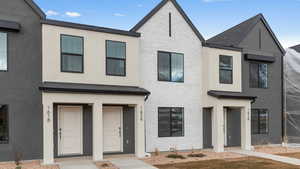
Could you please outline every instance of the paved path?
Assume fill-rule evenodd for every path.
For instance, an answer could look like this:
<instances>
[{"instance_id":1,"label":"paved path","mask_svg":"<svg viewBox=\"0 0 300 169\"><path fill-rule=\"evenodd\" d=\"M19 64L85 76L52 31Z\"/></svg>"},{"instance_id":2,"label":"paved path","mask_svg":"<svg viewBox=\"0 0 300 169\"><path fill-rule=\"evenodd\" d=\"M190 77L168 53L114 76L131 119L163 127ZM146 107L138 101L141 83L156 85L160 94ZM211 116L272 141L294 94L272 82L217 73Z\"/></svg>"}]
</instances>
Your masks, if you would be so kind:
<instances>
[{"instance_id":1,"label":"paved path","mask_svg":"<svg viewBox=\"0 0 300 169\"><path fill-rule=\"evenodd\" d=\"M244 155L256 157L268 159L275 161L276 161L280 162L294 165L298 165L299 167L300 163L300 160L295 158L286 157L282 156L269 154L265 153L251 151L241 150L231 150L230 152L236 153Z\"/></svg>"},{"instance_id":2,"label":"paved path","mask_svg":"<svg viewBox=\"0 0 300 169\"><path fill-rule=\"evenodd\" d=\"M88 160L83 160L78 159L78 160L74 161L76 160L68 161L58 162L60 169L98 169L94 163L92 162L94 161Z\"/></svg>"},{"instance_id":3,"label":"paved path","mask_svg":"<svg viewBox=\"0 0 300 169\"><path fill-rule=\"evenodd\" d=\"M120 168L121 169L157 169L157 168L150 165L140 160L135 159L131 159L125 158L123 159L114 159L108 160L111 162L116 166Z\"/></svg>"}]
</instances>

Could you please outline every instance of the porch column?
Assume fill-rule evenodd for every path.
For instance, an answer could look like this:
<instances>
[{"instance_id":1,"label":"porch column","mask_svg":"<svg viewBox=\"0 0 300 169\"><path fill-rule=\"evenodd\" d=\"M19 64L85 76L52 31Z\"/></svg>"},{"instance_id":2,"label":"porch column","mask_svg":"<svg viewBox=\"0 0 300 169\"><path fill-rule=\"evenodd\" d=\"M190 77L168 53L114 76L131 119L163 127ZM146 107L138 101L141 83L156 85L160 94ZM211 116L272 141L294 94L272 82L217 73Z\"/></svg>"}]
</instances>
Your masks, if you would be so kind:
<instances>
[{"instance_id":1,"label":"porch column","mask_svg":"<svg viewBox=\"0 0 300 169\"><path fill-rule=\"evenodd\" d=\"M136 157L141 158L145 157L146 153L145 150L145 136L144 119L145 121L144 103L139 103L141 104L136 105L135 118L135 149Z\"/></svg>"},{"instance_id":2,"label":"porch column","mask_svg":"<svg viewBox=\"0 0 300 169\"><path fill-rule=\"evenodd\" d=\"M213 129L212 133L213 137L213 143L214 151L217 152L224 152L224 118L223 105L217 105L214 107L213 114Z\"/></svg>"},{"instance_id":3,"label":"porch column","mask_svg":"<svg viewBox=\"0 0 300 169\"><path fill-rule=\"evenodd\" d=\"M95 161L99 161L103 160L103 114L102 103L101 103L97 102L99 103L94 103L93 108L93 160Z\"/></svg>"},{"instance_id":4,"label":"porch column","mask_svg":"<svg viewBox=\"0 0 300 169\"><path fill-rule=\"evenodd\" d=\"M242 108L241 111L241 141L242 149L245 150L251 150L251 116L250 112L251 108L251 105L249 105L247 106Z\"/></svg>"},{"instance_id":5,"label":"porch column","mask_svg":"<svg viewBox=\"0 0 300 169\"><path fill-rule=\"evenodd\" d=\"M47 165L49 164L53 164L54 162L54 143L53 138L54 140L53 131L53 103L49 102L43 102L43 164Z\"/></svg>"}]
</instances>

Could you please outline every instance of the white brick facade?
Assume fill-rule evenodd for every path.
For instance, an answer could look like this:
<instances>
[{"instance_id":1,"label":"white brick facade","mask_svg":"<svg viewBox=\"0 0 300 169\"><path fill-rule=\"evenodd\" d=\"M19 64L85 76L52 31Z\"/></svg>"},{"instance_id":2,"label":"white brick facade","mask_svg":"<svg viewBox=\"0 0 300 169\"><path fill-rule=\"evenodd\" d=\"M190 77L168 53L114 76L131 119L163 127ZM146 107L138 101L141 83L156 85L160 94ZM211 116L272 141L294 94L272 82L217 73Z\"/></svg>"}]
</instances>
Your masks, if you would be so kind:
<instances>
[{"instance_id":1,"label":"white brick facade","mask_svg":"<svg viewBox=\"0 0 300 169\"><path fill-rule=\"evenodd\" d=\"M168 151L170 147L175 147L179 150L184 150L193 148L197 149L202 147L202 124L201 87L201 77L202 43L176 8L171 1L169 1L137 31L141 33L140 48L140 59L141 63L140 65L142 86L151 92L151 95L145 104L146 126L146 150L149 152L153 152L157 148L161 151ZM180 53L184 53L184 83L166 82L162 82L158 81L157 64L157 51L164 51ZM184 137L176 137L158 138L158 107L184 107ZM169 11L172 15L172 37L169 37Z\"/></svg>"}]
</instances>

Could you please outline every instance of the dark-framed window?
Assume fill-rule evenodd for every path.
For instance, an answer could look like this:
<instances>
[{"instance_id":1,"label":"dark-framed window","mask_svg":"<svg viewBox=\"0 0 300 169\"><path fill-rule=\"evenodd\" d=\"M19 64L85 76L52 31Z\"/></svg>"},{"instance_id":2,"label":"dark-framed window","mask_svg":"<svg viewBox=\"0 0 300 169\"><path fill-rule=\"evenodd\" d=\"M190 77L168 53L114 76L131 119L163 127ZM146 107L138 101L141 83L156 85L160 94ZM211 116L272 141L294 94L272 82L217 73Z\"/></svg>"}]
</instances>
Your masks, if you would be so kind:
<instances>
[{"instance_id":1,"label":"dark-framed window","mask_svg":"<svg viewBox=\"0 0 300 169\"><path fill-rule=\"evenodd\" d=\"M176 107L170 108L172 107L159 107L158 110L158 136L161 137L180 137L184 136L184 108Z\"/></svg>"},{"instance_id":2,"label":"dark-framed window","mask_svg":"<svg viewBox=\"0 0 300 169\"><path fill-rule=\"evenodd\" d=\"M83 73L84 66L84 39L83 37L68 35L61 35L61 70L62 72L79 73Z\"/></svg>"},{"instance_id":3,"label":"dark-framed window","mask_svg":"<svg viewBox=\"0 0 300 169\"><path fill-rule=\"evenodd\" d=\"M126 43L117 41L106 40L106 75L115 76L126 76Z\"/></svg>"},{"instance_id":4,"label":"dark-framed window","mask_svg":"<svg viewBox=\"0 0 300 169\"><path fill-rule=\"evenodd\" d=\"M250 62L250 81L249 79L250 84L250 88L268 88L268 65L264 63L256 63L252 62L251 64Z\"/></svg>"},{"instance_id":5,"label":"dark-framed window","mask_svg":"<svg viewBox=\"0 0 300 169\"><path fill-rule=\"evenodd\" d=\"M252 134L268 134L269 130L269 111L266 109L252 109L251 116L251 128Z\"/></svg>"},{"instance_id":6,"label":"dark-framed window","mask_svg":"<svg viewBox=\"0 0 300 169\"><path fill-rule=\"evenodd\" d=\"M184 82L184 54L167 52L159 51L158 54L158 79L159 81L178 82Z\"/></svg>"},{"instance_id":7,"label":"dark-framed window","mask_svg":"<svg viewBox=\"0 0 300 169\"><path fill-rule=\"evenodd\" d=\"M8 40L7 37L7 33L1 32L0 33L0 71L7 71L8 69L8 59L7 55L8 51L7 49L8 43L7 45Z\"/></svg>"},{"instance_id":8,"label":"dark-framed window","mask_svg":"<svg viewBox=\"0 0 300 169\"><path fill-rule=\"evenodd\" d=\"M219 82L222 84L232 84L233 82L233 61L232 56L220 55L219 58Z\"/></svg>"},{"instance_id":9,"label":"dark-framed window","mask_svg":"<svg viewBox=\"0 0 300 169\"><path fill-rule=\"evenodd\" d=\"M9 140L9 134L8 117L8 106L6 105L1 105L0 103L0 144L8 144Z\"/></svg>"}]
</instances>

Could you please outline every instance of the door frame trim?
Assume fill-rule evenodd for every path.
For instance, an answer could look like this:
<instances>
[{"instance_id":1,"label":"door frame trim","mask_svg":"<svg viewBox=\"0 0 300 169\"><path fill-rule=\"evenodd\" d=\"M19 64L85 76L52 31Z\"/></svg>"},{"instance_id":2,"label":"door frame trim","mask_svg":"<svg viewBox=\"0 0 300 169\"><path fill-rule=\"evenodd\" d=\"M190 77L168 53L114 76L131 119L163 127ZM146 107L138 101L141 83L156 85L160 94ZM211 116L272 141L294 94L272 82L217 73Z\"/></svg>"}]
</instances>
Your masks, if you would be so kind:
<instances>
[{"instance_id":1,"label":"door frame trim","mask_svg":"<svg viewBox=\"0 0 300 169\"><path fill-rule=\"evenodd\" d=\"M121 131L120 142L120 152L104 152L104 130L103 132L103 153L120 153L124 152L124 148L123 139L124 135L123 137L123 129L124 131L123 126L124 128L123 123L123 115L124 113L123 106L103 106L103 109L104 110L104 108L119 108L121 110L120 115L120 125L121 129L120 133ZM103 115L105 112L105 110L104 112L103 110ZM104 127L103 125L103 130L104 128ZM104 123L102 124L104 125Z\"/></svg>"},{"instance_id":2,"label":"door frame trim","mask_svg":"<svg viewBox=\"0 0 300 169\"><path fill-rule=\"evenodd\" d=\"M57 134L56 132L57 138L57 155L61 157L66 156L79 155L83 155L83 106L79 106L65 105L58 105L57 108ZM60 120L60 113L62 112L61 109L63 108L80 108L80 119L81 117L80 124L80 143L81 141L80 148L80 153L78 154L63 154L61 147L60 137L59 136Z\"/></svg>"}]
</instances>

